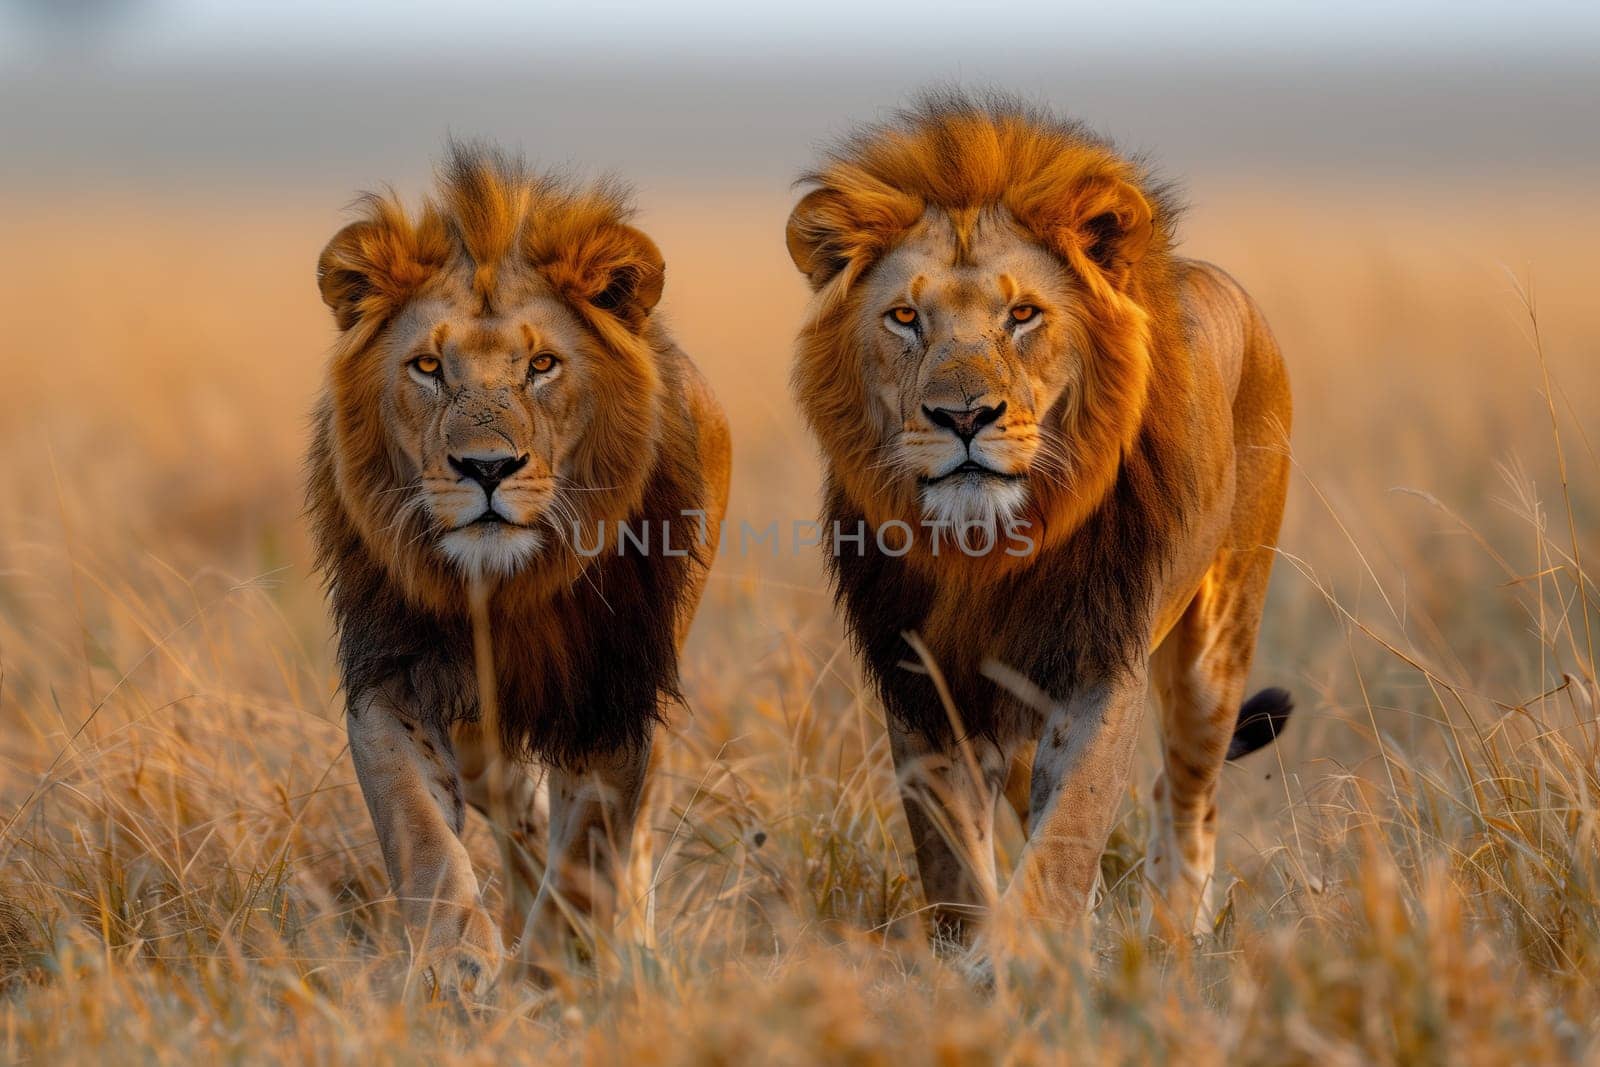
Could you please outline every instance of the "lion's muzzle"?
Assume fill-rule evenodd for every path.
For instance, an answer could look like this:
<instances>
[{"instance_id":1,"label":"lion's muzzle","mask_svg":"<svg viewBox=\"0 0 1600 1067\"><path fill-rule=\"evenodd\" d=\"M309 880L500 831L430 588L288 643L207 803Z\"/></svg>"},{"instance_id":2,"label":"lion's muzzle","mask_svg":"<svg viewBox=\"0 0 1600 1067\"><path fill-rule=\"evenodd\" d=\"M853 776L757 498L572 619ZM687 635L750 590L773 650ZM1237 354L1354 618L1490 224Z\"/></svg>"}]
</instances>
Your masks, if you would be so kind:
<instances>
[{"instance_id":1,"label":"lion's muzzle","mask_svg":"<svg viewBox=\"0 0 1600 1067\"><path fill-rule=\"evenodd\" d=\"M524 453L519 456L508 455L448 457L449 467L463 477L474 481L482 488L487 506L492 510L495 491L500 484L527 465L529 458L528 454Z\"/></svg>"},{"instance_id":2,"label":"lion's muzzle","mask_svg":"<svg viewBox=\"0 0 1600 1067\"><path fill-rule=\"evenodd\" d=\"M966 445L984 428L998 421L1005 413L1007 405L1003 399L998 406L982 406L957 409L944 407L930 408L924 405L923 412L930 422L953 433Z\"/></svg>"}]
</instances>

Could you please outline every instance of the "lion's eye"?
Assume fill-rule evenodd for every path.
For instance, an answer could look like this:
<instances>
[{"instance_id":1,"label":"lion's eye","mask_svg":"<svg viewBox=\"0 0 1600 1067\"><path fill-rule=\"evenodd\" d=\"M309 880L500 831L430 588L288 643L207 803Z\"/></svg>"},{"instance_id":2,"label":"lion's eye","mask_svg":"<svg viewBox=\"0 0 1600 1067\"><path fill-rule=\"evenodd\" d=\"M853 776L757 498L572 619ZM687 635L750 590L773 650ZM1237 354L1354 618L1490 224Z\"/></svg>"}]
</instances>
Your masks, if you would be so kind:
<instances>
[{"instance_id":1,"label":"lion's eye","mask_svg":"<svg viewBox=\"0 0 1600 1067\"><path fill-rule=\"evenodd\" d=\"M1039 311L1036 306L1023 304L1011 309L1010 316L1014 323L1024 323L1030 321L1038 315Z\"/></svg>"},{"instance_id":2,"label":"lion's eye","mask_svg":"<svg viewBox=\"0 0 1600 1067\"><path fill-rule=\"evenodd\" d=\"M888 316L895 322L904 326L910 326L916 324L919 314L912 308L904 306L892 308Z\"/></svg>"},{"instance_id":3,"label":"lion's eye","mask_svg":"<svg viewBox=\"0 0 1600 1067\"><path fill-rule=\"evenodd\" d=\"M421 373L428 376L438 376L441 370L441 361L436 357L429 355L420 357L412 362L412 366Z\"/></svg>"},{"instance_id":4,"label":"lion's eye","mask_svg":"<svg viewBox=\"0 0 1600 1067\"><path fill-rule=\"evenodd\" d=\"M547 373L555 367L557 360L552 353L539 353L533 357L530 363L530 375L539 375Z\"/></svg>"}]
</instances>

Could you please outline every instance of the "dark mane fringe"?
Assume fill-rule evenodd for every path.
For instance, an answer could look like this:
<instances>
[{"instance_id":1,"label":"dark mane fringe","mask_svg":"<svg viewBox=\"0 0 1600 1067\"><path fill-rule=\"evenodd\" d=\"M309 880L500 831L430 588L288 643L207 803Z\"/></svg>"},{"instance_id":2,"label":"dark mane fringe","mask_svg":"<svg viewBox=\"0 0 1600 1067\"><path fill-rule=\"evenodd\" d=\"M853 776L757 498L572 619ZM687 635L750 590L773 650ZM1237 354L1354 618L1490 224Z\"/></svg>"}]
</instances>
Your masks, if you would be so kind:
<instances>
[{"instance_id":1,"label":"dark mane fringe","mask_svg":"<svg viewBox=\"0 0 1600 1067\"><path fill-rule=\"evenodd\" d=\"M996 739L1024 732L1035 711L1021 706L982 674L983 660L991 654L1059 700L1087 685L1133 668L1148 655L1148 617L1169 568L1170 547L1184 537L1188 507L1200 491L1189 468L1175 461L1158 435L1147 430L1121 468L1112 492L1071 538L1025 567L970 595L964 609L975 621L974 640L931 646L966 734ZM887 711L899 721L942 743L954 739L948 716L927 674L907 668L917 659L902 634L922 631L936 594L935 580L899 558L880 553L869 535L864 553L829 556L828 568L854 644L860 652ZM853 530L862 516L835 490L829 494L826 518Z\"/></svg>"}]
</instances>

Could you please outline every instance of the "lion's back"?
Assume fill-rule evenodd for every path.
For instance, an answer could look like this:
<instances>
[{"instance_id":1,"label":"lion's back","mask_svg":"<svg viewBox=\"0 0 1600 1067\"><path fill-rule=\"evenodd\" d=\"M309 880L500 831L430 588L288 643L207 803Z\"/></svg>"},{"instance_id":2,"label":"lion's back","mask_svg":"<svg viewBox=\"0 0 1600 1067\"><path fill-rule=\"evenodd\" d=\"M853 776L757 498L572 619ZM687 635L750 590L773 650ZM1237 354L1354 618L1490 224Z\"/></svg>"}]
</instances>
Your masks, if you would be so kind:
<instances>
[{"instance_id":1,"label":"lion's back","mask_svg":"<svg viewBox=\"0 0 1600 1067\"><path fill-rule=\"evenodd\" d=\"M1197 358L1210 360L1218 371L1227 399L1234 411L1236 423L1243 418L1275 417L1287 428L1292 408L1287 373L1278 344L1259 306L1238 281L1220 267L1202 260L1182 260L1179 264L1181 279L1181 299L1193 352Z\"/></svg>"}]
</instances>

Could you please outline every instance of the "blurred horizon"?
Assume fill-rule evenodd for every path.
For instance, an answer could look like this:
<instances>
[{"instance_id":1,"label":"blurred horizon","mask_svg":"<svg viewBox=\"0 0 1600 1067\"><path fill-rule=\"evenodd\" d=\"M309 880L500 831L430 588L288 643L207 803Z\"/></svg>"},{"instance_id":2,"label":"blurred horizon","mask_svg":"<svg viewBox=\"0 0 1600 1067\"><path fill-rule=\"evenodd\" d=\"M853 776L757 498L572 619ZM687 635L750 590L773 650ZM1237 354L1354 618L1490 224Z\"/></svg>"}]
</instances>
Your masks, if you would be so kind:
<instances>
[{"instance_id":1,"label":"blurred horizon","mask_svg":"<svg viewBox=\"0 0 1600 1067\"><path fill-rule=\"evenodd\" d=\"M1341 171L1388 177L1445 171L1464 177L1596 169L1600 153L1592 116L1600 99L1600 10L1554 0L1526 5L1418 3L1399 10L1365 1L1325 11L1244 2L1168 8L1151 2L1079 10L1029 1L999 17L968 4L851 6L835 0L743 16L715 1L661 8L612 0L559 12L511 10L477 0L450 8L361 2L329 11L306 3L217 5L129 0L13 0L0 17L0 113L0 187L27 190L206 190L223 180L323 193L390 182L408 192L425 180L448 135L493 138L538 162L640 178L783 188L808 164L818 144L906 102L919 88L948 85L1013 92L1079 118L1175 175Z\"/></svg>"}]
</instances>

